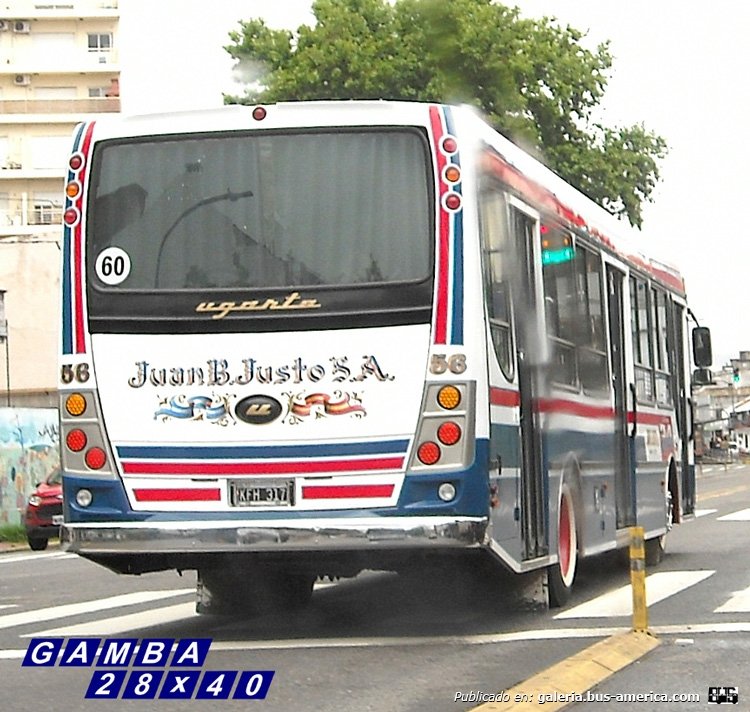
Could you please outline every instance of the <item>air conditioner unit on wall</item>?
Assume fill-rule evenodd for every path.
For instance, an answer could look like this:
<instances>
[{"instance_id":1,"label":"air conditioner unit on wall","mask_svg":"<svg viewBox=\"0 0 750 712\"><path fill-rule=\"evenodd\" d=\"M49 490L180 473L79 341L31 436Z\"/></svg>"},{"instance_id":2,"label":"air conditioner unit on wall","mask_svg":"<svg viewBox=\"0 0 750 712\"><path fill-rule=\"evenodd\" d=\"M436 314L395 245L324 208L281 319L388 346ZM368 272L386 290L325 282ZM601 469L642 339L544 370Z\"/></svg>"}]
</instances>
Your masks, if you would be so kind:
<instances>
[{"instance_id":1,"label":"air conditioner unit on wall","mask_svg":"<svg viewBox=\"0 0 750 712\"><path fill-rule=\"evenodd\" d=\"M14 21L13 26L13 31L17 33L26 34L30 33L30 24L28 21L24 21L18 20L19 21Z\"/></svg>"},{"instance_id":2,"label":"air conditioner unit on wall","mask_svg":"<svg viewBox=\"0 0 750 712\"><path fill-rule=\"evenodd\" d=\"M31 75L27 74L19 74L14 76L14 84L17 86L26 86L30 85L31 81Z\"/></svg>"}]
</instances>

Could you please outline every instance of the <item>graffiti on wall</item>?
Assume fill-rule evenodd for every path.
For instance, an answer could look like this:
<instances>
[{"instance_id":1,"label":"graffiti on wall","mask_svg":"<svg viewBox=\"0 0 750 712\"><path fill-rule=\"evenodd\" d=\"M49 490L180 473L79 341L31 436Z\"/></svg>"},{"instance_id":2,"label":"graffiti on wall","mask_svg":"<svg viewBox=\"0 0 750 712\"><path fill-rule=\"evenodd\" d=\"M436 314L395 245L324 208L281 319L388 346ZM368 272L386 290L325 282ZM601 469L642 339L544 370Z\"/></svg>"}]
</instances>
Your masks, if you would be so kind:
<instances>
[{"instance_id":1,"label":"graffiti on wall","mask_svg":"<svg viewBox=\"0 0 750 712\"><path fill-rule=\"evenodd\" d=\"M37 484L47 478L59 464L59 437L58 414L56 409L28 408L0 408L0 524L21 524L26 502Z\"/></svg>"}]
</instances>

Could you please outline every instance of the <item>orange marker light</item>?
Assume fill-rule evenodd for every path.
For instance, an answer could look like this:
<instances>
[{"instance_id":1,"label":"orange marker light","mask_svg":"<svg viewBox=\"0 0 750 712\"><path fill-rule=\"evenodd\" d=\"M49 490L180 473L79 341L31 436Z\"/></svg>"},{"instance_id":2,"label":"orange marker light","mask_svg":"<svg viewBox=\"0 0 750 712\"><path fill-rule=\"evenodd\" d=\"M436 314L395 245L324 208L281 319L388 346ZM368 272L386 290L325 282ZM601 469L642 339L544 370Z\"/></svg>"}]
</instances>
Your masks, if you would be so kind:
<instances>
[{"instance_id":1,"label":"orange marker light","mask_svg":"<svg viewBox=\"0 0 750 712\"><path fill-rule=\"evenodd\" d=\"M459 182L461 177L461 173L459 167L452 165L445 169L445 178L448 182L455 183Z\"/></svg>"},{"instance_id":2,"label":"orange marker light","mask_svg":"<svg viewBox=\"0 0 750 712\"><path fill-rule=\"evenodd\" d=\"M73 416L78 416L84 413L87 405L84 396L79 393L72 393L67 398L65 404L66 411Z\"/></svg>"},{"instance_id":3,"label":"orange marker light","mask_svg":"<svg viewBox=\"0 0 750 712\"><path fill-rule=\"evenodd\" d=\"M461 392L457 387L450 385L442 387L438 393L437 398L438 404L446 410L453 410L461 403Z\"/></svg>"},{"instance_id":4,"label":"orange marker light","mask_svg":"<svg viewBox=\"0 0 750 712\"><path fill-rule=\"evenodd\" d=\"M72 199L76 198L80 194L81 188L80 184L76 182L71 182L66 185L65 192L68 197Z\"/></svg>"}]
</instances>

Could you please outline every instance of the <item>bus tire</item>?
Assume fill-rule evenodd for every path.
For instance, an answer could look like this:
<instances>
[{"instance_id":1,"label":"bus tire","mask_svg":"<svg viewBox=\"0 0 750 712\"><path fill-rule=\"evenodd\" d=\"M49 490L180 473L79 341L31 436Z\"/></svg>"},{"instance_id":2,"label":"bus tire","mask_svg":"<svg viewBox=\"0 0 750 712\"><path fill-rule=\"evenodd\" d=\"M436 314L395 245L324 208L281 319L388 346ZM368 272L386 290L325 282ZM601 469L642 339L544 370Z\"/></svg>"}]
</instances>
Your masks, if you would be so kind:
<instances>
[{"instance_id":1,"label":"bus tire","mask_svg":"<svg viewBox=\"0 0 750 712\"><path fill-rule=\"evenodd\" d=\"M654 566L659 564L663 560L666 550L666 537L668 532L672 529L674 522L674 498L671 486L666 492L665 510L666 516L666 533L645 541L645 562L646 566ZM674 480L673 473L670 471L670 486Z\"/></svg>"},{"instance_id":2,"label":"bus tire","mask_svg":"<svg viewBox=\"0 0 750 712\"><path fill-rule=\"evenodd\" d=\"M198 580L198 602L196 609L198 613L253 615L302 608L310 602L315 579L313 575L280 572L271 570L226 570L208 569L199 571Z\"/></svg>"},{"instance_id":3,"label":"bus tire","mask_svg":"<svg viewBox=\"0 0 750 712\"><path fill-rule=\"evenodd\" d=\"M655 566L662 561L665 553L666 545L666 535L662 535L645 541L645 563L647 567Z\"/></svg>"},{"instance_id":4,"label":"bus tire","mask_svg":"<svg viewBox=\"0 0 750 712\"><path fill-rule=\"evenodd\" d=\"M568 483L564 482L562 486L558 511L558 562L548 568L548 595L550 607L560 607L566 604L570 598L577 567L578 549L575 508L572 491Z\"/></svg>"}]
</instances>

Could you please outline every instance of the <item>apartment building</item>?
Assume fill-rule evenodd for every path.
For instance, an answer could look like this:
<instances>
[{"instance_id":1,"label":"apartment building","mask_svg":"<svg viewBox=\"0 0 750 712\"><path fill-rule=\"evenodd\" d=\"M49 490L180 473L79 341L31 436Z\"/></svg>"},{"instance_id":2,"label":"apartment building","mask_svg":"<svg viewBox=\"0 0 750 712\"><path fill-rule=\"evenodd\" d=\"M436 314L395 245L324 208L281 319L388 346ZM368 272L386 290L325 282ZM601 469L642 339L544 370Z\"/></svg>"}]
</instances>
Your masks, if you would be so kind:
<instances>
[{"instance_id":1,"label":"apartment building","mask_svg":"<svg viewBox=\"0 0 750 712\"><path fill-rule=\"evenodd\" d=\"M0 292L4 292L5 325L0 324L0 395L0 405L55 405L58 297L63 177L74 126L83 118L120 110L118 44L119 8L116 0L60 0L51 3L40 0L0 0Z\"/></svg>"}]
</instances>

